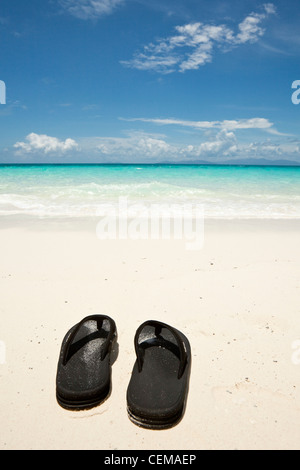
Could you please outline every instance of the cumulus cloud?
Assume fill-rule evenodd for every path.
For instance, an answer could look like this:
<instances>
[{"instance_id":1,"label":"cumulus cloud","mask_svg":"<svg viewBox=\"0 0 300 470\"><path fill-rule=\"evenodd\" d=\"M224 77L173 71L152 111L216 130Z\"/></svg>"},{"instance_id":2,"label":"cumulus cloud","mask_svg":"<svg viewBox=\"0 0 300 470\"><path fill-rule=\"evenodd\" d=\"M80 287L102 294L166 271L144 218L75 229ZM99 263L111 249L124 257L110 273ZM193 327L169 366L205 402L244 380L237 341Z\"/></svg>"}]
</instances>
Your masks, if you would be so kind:
<instances>
[{"instance_id":1,"label":"cumulus cloud","mask_svg":"<svg viewBox=\"0 0 300 470\"><path fill-rule=\"evenodd\" d=\"M296 161L300 161L300 146L298 140L287 139L289 135L278 132L271 121L265 118L255 117L254 118L216 121L201 121L183 120L172 118L142 118L120 119L131 122L138 121L163 126L179 126L183 128L190 128L200 132L196 134L193 133L188 143L177 143L170 137L161 134L153 135L142 132L136 132L124 138L101 139L97 144L98 151L107 157L112 156L118 158L125 156L127 161L139 162L156 161L183 162L204 161L220 163L230 160L263 158L268 159L290 159ZM270 134L269 138L264 137L256 142L252 140L254 131L256 136L258 130L264 133L262 135ZM276 137L285 135L286 139L275 140ZM249 137L244 133L249 131Z\"/></svg>"},{"instance_id":2,"label":"cumulus cloud","mask_svg":"<svg viewBox=\"0 0 300 470\"><path fill-rule=\"evenodd\" d=\"M126 0L59 0L61 5L67 12L76 17L83 20L96 19L104 15L112 13L115 9Z\"/></svg>"},{"instance_id":3,"label":"cumulus cloud","mask_svg":"<svg viewBox=\"0 0 300 470\"><path fill-rule=\"evenodd\" d=\"M78 139L78 143L71 139L62 140L44 135L31 134L27 137L25 142L19 142L15 143L16 155L22 156L47 157L52 159L66 155L71 155L74 161L82 162L87 161L113 163L135 163L182 162L191 163L197 161L205 161L213 163L223 163L228 160L251 159L263 158L272 160L281 159L288 159L300 162L300 140L288 138L284 140L271 136L262 140L244 139L238 135L239 129L252 129L250 120L242 121L214 121L212 127L209 122L204 123L203 132L196 137L194 135L186 142L176 142L169 136L163 134L149 133L142 131L132 131L121 137L92 137ZM252 125L263 125L263 121L254 121ZM76 150L76 154L68 152ZM231 123L228 127L227 123Z\"/></svg>"},{"instance_id":4,"label":"cumulus cloud","mask_svg":"<svg viewBox=\"0 0 300 470\"><path fill-rule=\"evenodd\" d=\"M181 162L191 163L197 161L205 161L213 163L221 163L230 160L264 158L272 160L281 159L288 159L300 162L300 140L290 136L283 139L281 134L274 129L274 124L265 118L254 117L249 119L245 119L214 121L198 121L173 119L152 119L142 118L126 119L126 121L138 121L164 126L180 126L184 129L189 128L198 132L184 133L184 141L180 142L179 138L174 139L171 135L140 130L132 130L123 136L109 137L101 136L62 140L47 135L32 133L28 135L24 141L17 142L14 146L14 155L24 157L44 158L53 161L64 156L78 162L134 163ZM262 135L259 140L258 135Z\"/></svg>"},{"instance_id":5,"label":"cumulus cloud","mask_svg":"<svg viewBox=\"0 0 300 470\"><path fill-rule=\"evenodd\" d=\"M222 157L222 158L232 156L236 153L238 146L235 134L233 132L229 132L225 130L222 130L215 135L209 140L207 140L198 145L190 145L187 147L182 149L181 152L183 154L189 159L199 158L204 159L209 159L209 160Z\"/></svg>"},{"instance_id":6,"label":"cumulus cloud","mask_svg":"<svg viewBox=\"0 0 300 470\"><path fill-rule=\"evenodd\" d=\"M197 22L175 27L176 35L161 39L144 47L141 52L137 52L131 60L120 61L125 66L141 70L151 70L162 73L171 73L177 71L184 72L187 70L194 70L212 61L215 47L224 52L232 48L243 44L256 42L265 32L262 23L268 16L274 14L276 11L275 7L271 2L262 6L261 12L249 14L238 26L238 32L236 33L230 28L224 24L220 25L205 24Z\"/></svg>"},{"instance_id":7,"label":"cumulus cloud","mask_svg":"<svg viewBox=\"0 0 300 470\"><path fill-rule=\"evenodd\" d=\"M99 154L106 156L114 156L122 160L133 157L142 160L148 160L164 158L168 156L173 155L176 150L176 147L166 142L164 136L139 132L131 132L128 136L115 138L111 137L96 138L92 145Z\"/></svg>"},{"instance_id":8,"label":"cumulus cloud","mask_svg":"<svg viewBox=\"0 0 300 470\"><path fill-rule=\"evenodd\" d=\"M273 141L269 139L268 140L262 141L251 142L247 144L241 145L240 143L238 156L242 156L249 159L262 158L273 160L279 159L280 160L286 160L286 159L300 163L300 144L299 140L293 141L295 142L289 141L284 142L282 141Z\"/></svg>"},{"instance_id":9,"label":"cumulus cloud","mask_svg":"<svg viewBox=\"0 0 300 470\"><path fill-rule=\"evenodd\" d=\"M191 163L195 161L205 161L213 163L220 163L241 158L265 158L269 159L284 158L291 158L298 161L300 157L299 142L288 144L281 142L272 141L268 139L261 141L244 143L238 139L234 131L224 128L213 128L209 132L205 132L203 139L196 144L193 138L190 143L182 144L177 143L170 141L166 136L160 135L150 134L143 132L131 132L128 136L122 137L95 137L94 139L81 142L83 148L88 149L88 154L105 161L110 162L152 163L157 162L182 162Z\"/></svg>"},{"instance_id":10,"label":"cumulus cloud","mask_svg":"<svg viewBox=\"0 0 300 470\"><path fill-rule=\"evenodd\" d=\"M41 134L31 133L26 138L26 142L17 142L14 146L18 153L29 153L38 152L46 154L53 154L51 153L59 154L63 154L71 150L78 149L78 145L75 140L69 138L64 141L62 141L55 137L51 137L46 135Z\"/></svg>"},{"instance_id":11,"label":"cumulus cloud","mask_svg":"<svg viewBox=\"0 0 300 470\"><path fill-rule=\"evenodd\" d=\"M98 137L81 141L81 147L86 149L90 156L93 151L94 156L98 155L102 159L106 161L130 162L147 163L151 162L171 161L175 163L184 161L188 162L197 159L212 161L224 160L226 158L233 157L238 153L239 145L234 132L224 129L214 130L199 143L181 144L167 141L170 140L164 135L133 131L126 136L122 137Z\"/></svg>"}]
</instances>

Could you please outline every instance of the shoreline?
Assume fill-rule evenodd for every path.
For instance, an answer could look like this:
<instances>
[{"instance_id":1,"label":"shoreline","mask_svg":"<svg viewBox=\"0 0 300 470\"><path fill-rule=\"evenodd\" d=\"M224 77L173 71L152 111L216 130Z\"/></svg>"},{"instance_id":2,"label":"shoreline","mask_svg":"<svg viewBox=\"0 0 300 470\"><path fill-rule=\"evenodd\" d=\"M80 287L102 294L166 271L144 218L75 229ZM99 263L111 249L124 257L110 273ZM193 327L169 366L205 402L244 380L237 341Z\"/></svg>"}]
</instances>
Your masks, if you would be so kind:
<instances>
[{"instance_id":1,"label":"shoreline","mask_svg":"<svg viewBox=\"0 0 300 470\"><path fill-rule=\"evenodd\" d=\"M257 449L299 449L300 435L300 391L297 343L300 337L299 265L300 261L299 238L300 221L205 221L205 240L202 250L188 251L183 240L98 240L95 231L95 221L34 221L15 219L4 222L0 217L0 296L0 339L6 347L6 362L0 365L0 382L2 402L0 413L2 426L0 449L26 449L180 450ZM133 341L135 331L142 322L150 318L164 321L181 330L190 340L192 349L192 370L185 414L181 422L172 429L158 432L140 429L129 421L126 410L126 391L135 357ZM110 397L100 406L88 411L69 412L60 408L55 399L55 379L58 356L63 337L70 327L85 316L94 313L104 313L114 318L117 324L119 353L112 369L112 389Z\"/></svg>"},{"instance_id":2,"label":"shoreline","mask_svg":"<svg viewBox=\"0 0 300 470\"><path fill-rule=\"evenodd\" d=\"M43 217L21 214L16 215L0 215L0 230L11 228L24 228L34 230L52 229L63 230L92 230L104 216L70 217L59 217L55 216ZM244 218L234 217L230 218L208 217L204 217L204 226L211 230L223 224L224 229L233 227L267 229L265 228L278 229L300 229L300 218ZM129 217L128 221L134 220L134 217Z\"/></svg>"}]
</instances>

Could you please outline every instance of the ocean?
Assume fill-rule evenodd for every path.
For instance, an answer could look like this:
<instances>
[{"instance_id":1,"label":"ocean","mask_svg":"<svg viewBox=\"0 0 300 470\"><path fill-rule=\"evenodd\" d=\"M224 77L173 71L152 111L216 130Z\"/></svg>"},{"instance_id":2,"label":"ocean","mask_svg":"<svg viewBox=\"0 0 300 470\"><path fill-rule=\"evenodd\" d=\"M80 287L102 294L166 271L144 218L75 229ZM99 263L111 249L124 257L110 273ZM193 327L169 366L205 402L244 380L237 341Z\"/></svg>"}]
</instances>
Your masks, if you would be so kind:
<instances>
[{"instance_id":1,"label":"ocean","mask_svg":"<svg viewBox=\"0 0 300 470\"><path fill-rule=\"evenodd\" d=\"M148 207L152 204L171 204L197 206L202 205L205 218L230 219L300 219L300 167L262 166L182 165L163 164L119 165L0 165L0 216L17 215L26 215L41 218L49 218L92 217L99 216L115 207L125 198L129 207L135 204L142 204Z\"/></svg>"}]
</instances>

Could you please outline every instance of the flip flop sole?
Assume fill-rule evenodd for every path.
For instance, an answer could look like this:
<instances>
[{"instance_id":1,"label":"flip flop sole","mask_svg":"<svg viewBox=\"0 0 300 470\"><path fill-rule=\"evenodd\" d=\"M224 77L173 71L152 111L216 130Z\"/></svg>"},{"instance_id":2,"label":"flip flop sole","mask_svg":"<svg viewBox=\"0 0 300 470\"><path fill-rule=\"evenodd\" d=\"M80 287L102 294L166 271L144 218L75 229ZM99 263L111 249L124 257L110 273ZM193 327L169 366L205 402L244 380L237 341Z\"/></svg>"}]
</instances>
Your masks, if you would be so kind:
<instances>
[{"instance_id":1,"label":"flip flop sole","mask_svg":"<svg viewBox=\"0 0 300 470\"><path fill-rule=\"evenodd\" d=\"M74 410L74 411L78 410L83 410L92 408L99 405L105 401L108 396L110 392L110 387L108 387L108 389L103 391L103 393L96 398L89 400L75 401L67 400L63 398L57 393L56 396L57 401L61 407L62 407L68 410Z\"/></svg>"},{"instance_id":2,"label":"flip flop sole","mask_svg":"<svg viewBox=\"0 0 300 470\"><path fill-rule=\"evenodd\" d=\"M171 428L178 424L181 419L183 415L184 406L180 411L180 412L167 420L153 420L137 416L131 411L129 407L127 407L127 410L128 416L131 422L132 422L138 426L147 429L162 430Z\"/></svg>"}]
</instances>

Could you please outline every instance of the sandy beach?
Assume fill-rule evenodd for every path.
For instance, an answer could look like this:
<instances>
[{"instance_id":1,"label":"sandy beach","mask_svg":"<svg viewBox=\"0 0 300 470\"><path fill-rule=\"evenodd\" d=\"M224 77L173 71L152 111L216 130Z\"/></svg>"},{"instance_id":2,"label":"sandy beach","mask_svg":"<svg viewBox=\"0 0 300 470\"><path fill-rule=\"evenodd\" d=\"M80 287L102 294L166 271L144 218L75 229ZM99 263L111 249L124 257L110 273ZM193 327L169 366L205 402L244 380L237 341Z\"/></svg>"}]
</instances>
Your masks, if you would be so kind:
<instances>
[{"instance_id":1,"label":"sandy beach","mask_svg":"<svg viewBox=\"0 0 300 470\"><path fill-rule=\"evenodd\" d=\"M299 221L206 221L204 247L197 251L188 251L183 240L118 240L102 241L97 238L94 223L34 221L2 219L0 233L0 336L2 351L0 368L1 420L0 449L58 449L149 450L300 449L300 334ZM185 416L176 427L163 431L142 430L128 420L126 408L126 391L135 357L133 342L135 331L147 319L161 320L179 329L189 338L192 348L192 370ZM56 369L61 342L66 332L83 317L94 313L103 313L113 317L117 325L119 354L112 368L112 392L102 405L87 411L71 412L63 409L56 403L55 390Z\"/></svg>"}]
</instances>

